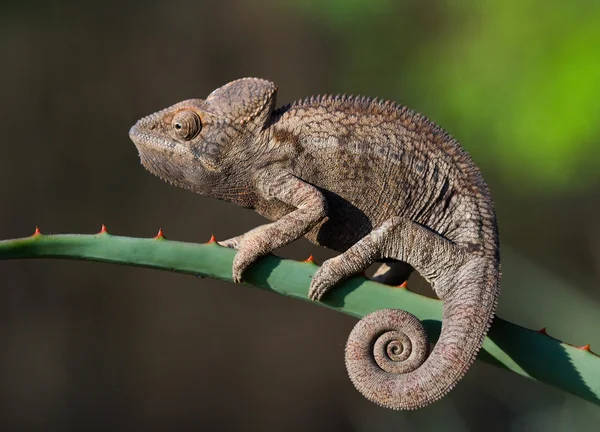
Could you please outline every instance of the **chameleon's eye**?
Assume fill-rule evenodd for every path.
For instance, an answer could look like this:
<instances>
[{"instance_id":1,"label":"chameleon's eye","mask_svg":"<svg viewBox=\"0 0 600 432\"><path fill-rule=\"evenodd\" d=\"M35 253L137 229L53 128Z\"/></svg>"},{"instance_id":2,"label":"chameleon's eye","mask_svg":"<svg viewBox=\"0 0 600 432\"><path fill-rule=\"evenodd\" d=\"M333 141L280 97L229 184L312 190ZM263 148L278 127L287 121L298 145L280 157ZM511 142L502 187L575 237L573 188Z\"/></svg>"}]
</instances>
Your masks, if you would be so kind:
<instances>
[{"instance_id":1,"label":"chameleon's eye","mask_svg":"<svg viewBox=\"0 0 600 432\"><path fill-rule=\"evenodd\" d=\"M188 141L196 137L201 130L202 126L200 118L196 112L185 110L175 114L172 120L172 126L176 135L185 140Z\"/></svg>"}]
</instances>

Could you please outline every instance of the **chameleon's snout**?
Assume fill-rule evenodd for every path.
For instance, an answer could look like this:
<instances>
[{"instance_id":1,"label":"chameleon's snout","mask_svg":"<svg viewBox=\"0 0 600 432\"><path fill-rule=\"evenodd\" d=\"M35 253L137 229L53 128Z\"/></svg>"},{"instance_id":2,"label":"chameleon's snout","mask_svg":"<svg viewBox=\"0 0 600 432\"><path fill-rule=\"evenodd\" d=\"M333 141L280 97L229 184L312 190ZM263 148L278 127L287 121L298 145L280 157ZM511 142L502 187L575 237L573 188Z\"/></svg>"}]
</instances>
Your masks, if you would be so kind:
<instances>
[{"instance_id":1,"label":"chameleon's snout","mask_svg":"<svg viewBox=\"0 0 600 432\"><path fill-rule=\"evenodd\" d=\"M150 141L154 141L152 132L157 128L158 122L156 115L150 115L139 120L130 128L129 133L130 138L138 148L142 145L148 145Z\"/></svg>"},{"instance_id":2,"label":"chameleon's snout","mask_svg":"<svg viewBox=\"0 0 600 432\"><path fill-rule=\"evenodd\" d=\"M133 142L138 149L139 150L141 150L140 146L142 146L145 144L144 141L143 137L144 137L143 129L140 128L140 121L138 121L130 128L129 133L129 137Z\"/></svg>"},{"instance_id":3,"label":"chameleon's snout","mask_svg":"<svg viewBox=\"0 0 600 432\"><path fill-rule=\"evenodd\" d=\"M131 140L135 142L135 139L137 135L137 130L138 122L137 122L130 128L129 132L129 136Z\"/></svg>"}]
</instances>

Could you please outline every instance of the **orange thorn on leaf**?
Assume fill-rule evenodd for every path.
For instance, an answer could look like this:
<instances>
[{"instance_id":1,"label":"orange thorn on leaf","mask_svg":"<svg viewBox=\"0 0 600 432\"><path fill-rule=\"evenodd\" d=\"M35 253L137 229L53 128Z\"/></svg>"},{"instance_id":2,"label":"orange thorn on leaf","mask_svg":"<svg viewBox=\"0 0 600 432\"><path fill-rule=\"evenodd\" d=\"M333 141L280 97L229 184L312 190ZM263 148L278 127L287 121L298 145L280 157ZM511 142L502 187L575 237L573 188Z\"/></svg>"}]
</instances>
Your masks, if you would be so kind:
<instances>
[{"instance_id":1,"label":"orange thorn on leaf","mask_svg":"<svg viewBox=\"0 0 600 432\"><path fill-rule=\"evenodd\" d=\"M33 237L39 236L42 235L42 234L38 226L36 226L35 230L32 236Z\"/></svg>"},{"instance_id":2,"label":"orange thorn on leaf","mask_svg":"<svg viewBox=\"0 0 600 432\"><path fill-rule=\"evenodd\" d=\"M544 335L548 335L546 327L544 327L538 330L536 330L536 332Z\"/></svg>"},{"instance_id":3,"label":"orange thorn on leaf","mask_svg":"<svg viewBox=\"0 0 600 432\"><path fill-rule=\"evenodd\" d=\"M404 281L403 283L398 286L398 288L408 289L408 285L407 281Z\"/></svg>"},{"instance_id":4,"label":"orange thorn on leaf","mask_svg":"<svg viewBox=\"0 0 600 432\"><path fill-rule=\"evenodd\" d=\"M586 344L588 345L578 346L577 347L577 348L585 351L591 351L591 347L590 344Z\"/></svg>"},{"instance_id":5,"label":"orange thorn on leaf","mask_svg":"<svg viewBox=\"0 0 600 432\"><path fill-rule=\"evenodd\" d=\"M101 226L101 229L98 234L108 234L108 232L106 227L103 223Z\"/></svg>"},{"instance_id":6,"label":"orange thorn on leaf","mask_svg":"<svg viewBox=\"0 0 600 432\"><path fill-rule=\"evenodd\" d=\"M307 263L316 264L314 258L312 254L307 258L307 259L302 262Z\"/></svg>"},{"instance_id":7,"label":"orange thorn on leaf","mask_svg":"<svg viewBox=\"0 0 600 432\"><path fill-rule=\"evenodd\" d=\"M216 237L212 233L211 237L207 243L209 244L213 243L217 243Z\"/></svg>"},{"instance_id":8,"label":"orange thorn on leaf","mask_svg":"<svg viewBox=\"0 0 600 432\"><path fill-rule=\"evenodd\" d=\"M163 228L159 228L159 230L157 234L154 238L155 239L165 239L162 229Z\"/></svg>"}]
</instances>

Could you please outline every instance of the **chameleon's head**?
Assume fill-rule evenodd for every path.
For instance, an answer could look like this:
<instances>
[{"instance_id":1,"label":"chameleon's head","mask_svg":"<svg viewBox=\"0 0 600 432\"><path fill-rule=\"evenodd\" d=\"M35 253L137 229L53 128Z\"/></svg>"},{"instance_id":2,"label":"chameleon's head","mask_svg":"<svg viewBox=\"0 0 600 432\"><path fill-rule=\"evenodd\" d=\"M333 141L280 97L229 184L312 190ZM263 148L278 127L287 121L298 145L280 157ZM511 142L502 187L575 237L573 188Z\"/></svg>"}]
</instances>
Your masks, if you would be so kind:
<instances>
[{"instance_id":1,"label":"chameleon's head","mask_svg":"<svg viewBox=\"0 0 600 432\"><path fill-rule=\"evenodd\" d=\"M214 91L205 99L192 99L184 101L139 120L130 130L129 135L137 147L143 166L154 174L174 184L202 194L225 199L234 198L233 189L240 191L251 172L251 164L260 148L259 141L275 105L277 87L272 82L254 78L244 78L232 82Z\"/></svg>"}]
</instances>

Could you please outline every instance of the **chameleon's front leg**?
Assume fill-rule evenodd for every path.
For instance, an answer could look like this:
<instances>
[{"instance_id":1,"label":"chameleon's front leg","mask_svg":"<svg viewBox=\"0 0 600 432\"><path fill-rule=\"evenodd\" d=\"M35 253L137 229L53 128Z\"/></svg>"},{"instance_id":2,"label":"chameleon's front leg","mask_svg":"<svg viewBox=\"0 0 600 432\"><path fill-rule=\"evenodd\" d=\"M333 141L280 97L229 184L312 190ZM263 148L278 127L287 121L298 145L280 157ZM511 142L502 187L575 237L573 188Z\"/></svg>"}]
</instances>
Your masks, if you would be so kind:
<instances>
[{"instance_id":1,"label":"chameleon's front leg","mask_svg":"<svg viewBox=\"0 0 600 432\"><path fill-rule=\"evenodd\" d=\"M241 282L243 273L250 265L260 257L265 255L296 240L304 235L327 215L327 203L325 197L317 188L286 172L272 174L263 174L257 181L257 190L266 200L275 199L297 208L275 222L257 227L244 234L225 241L220 244L239 250L234 259L232 273L235 282Z\"/></svg>"}]
</instances>

